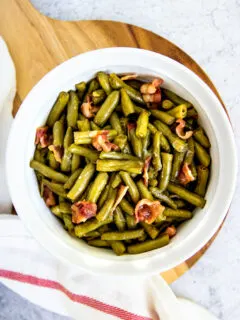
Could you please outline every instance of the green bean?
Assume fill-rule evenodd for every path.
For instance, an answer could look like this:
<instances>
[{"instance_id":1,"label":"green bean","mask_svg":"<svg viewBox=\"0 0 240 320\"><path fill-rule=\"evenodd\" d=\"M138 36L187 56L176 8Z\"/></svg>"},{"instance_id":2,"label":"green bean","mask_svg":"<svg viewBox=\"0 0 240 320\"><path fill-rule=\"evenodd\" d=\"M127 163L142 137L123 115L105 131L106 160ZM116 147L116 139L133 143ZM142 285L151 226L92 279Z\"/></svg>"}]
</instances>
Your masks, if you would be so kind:
<instances>
[{"instance_id":1,"label":"green bean","mask_svg":"<svg viewBox=\"0 0 240 320\"><path fill-rule=\"evenodd\" d=\"M130 254L137 254L142 253L156 249L160 248L164 246L168 245L169 241L169 236L165 234L154 240L148 240L141 243L133 244L128 246L127 251Z\"/></svg>"},{"instance_id":2,"label":"green bean","mask_svg":"<svg viewBox=\"0 0 240 320\"><path fill-rule=\"evenodd\" d=\"M130 216L134 215L134 209L132 205L124 198L123 198L120 203L119 205L123 212L129 214L127 215L132 215Z\"/></svg>"},{"instance_id":3,"label":"green bean","mask_svg":"<svg viewBox=\"0 0 240 320\"><path fill-rule=\"evenodd\" d=\"M156 179L158 176L158 172L151 166L150 166L148 171L149 179Z\"/></svg>"},{"instance_id":4,"label":"green bean","mask_svg":"<svg viewBox=\"0 0 240 320\"><path fill-rule=\"evenodd\" d=\"M153 139L153 153L152 162L153 166L156 171L160 171L162 169L161 154L160 156L161 148L161 132L158 131L154 134Z\"/></svg>"},{"instance_id":5,"label":"green bean","mask_svg":"<svg viewBox=\"0 0 240 320\"><path fill-rule=\"evenodd\" d=\"M134 105L134 107L135 113L140 114L142 112L143 112L147 111L148 112L147 110L143 108L136 105Z\"/></svg>"},{"instance_id":6,"label":"green bean","mask_svg":"<svg viewBox=\"0 0 240 320\"><path fill-rule=\"evenodd\" d=\"M88 193L87 200L96 204L102 192L107 184L109 178L107 173L101 172L96 176L96 177Z\"/></svg>"},{"instance_id":7,"label":"green bean","mask_svg":"<svg viewBox=\"0 0 240 320\"><path fill-rule=\"evenodd\" d=\"M126 215L126 220L127 226L129 230L133 230L136 229L137 225L137 223L135 217L135 216Z\"/></svg>"},{"instance_id":8,"label":"green bean","mask_svg":"<svg viewBox=\"0 0 240 320\"><path fill-rule=\"evenodd\" d=\"M92 121L90 123L91 130L98 131L102 129Z\"/></svg>"},{"instance_id":9,"label":"green bean","mask_svg":"<svg viewBox=\"0 0 240 320\"><path fill-rule=\"evenodd\" d=\"M197 175L198 179L197 181L197 185L195 189L195 193L199 194L201 196L205 196L207 183L209 175L209 169L201 165L197 167Z\"/></svg>"},{"instance_id":10,"label":"green bean","mask_svg":"<svg viewBox=\"0 0 240 320\"><path fill-rule=\"evenodd\" d=\"M166 110L168 110L172 108L173 106L174 108L174 103L172 101L165 99L167 100L163 100L162 103L162 108Z\"/></svg>"},{"instance_id":11,"label":"green bean","mask_svg":"<svg viewBox=\"0 0 240 320\"><path fill-rule=\"evenodd\" d=\"M69 99L67 107L67 123L68 127L70 127L75 128L77 123L78 117L78 112L79 100L78 96L75 91L71 90L70 89L69 95Z\"/></svg>"},{"instance_id":12,"label":"green bean","mask_svg":"<svg viewBox=\"0 0 240 320\"><path fill-rule=\"evenodd\" d=\"M107 121L118 104L119 100L119 91L112 91L114 92L110 93L95 116L94 118L94 122L101 127L104 126L104 125Z\"/></svg>"},{"instance_id":13,"label":"green bean","mask_svg":"<svg viewBox=\"0 0 240 320\"><path fill-rule=\"evenodd\" d=\"M68 172L71 170L71 163L72 155L68 148L71 144L73 141L73 137L72 128L70 127L68 127L65 135L63 144L64 146L64 152L61 163L61 171Z\"/></svg>"},{"instance_id":14,"label":"green bean","mask_svg":"<svg viewBox=\"0 0 240 320\"><path fill-rule=\"evenodd\" d=\"M142 199L147 199L152 201L154 200L152 195L150 191L148 189L144 184L142 180L140 180L137 182L137 186L138 188Z\"/></svg>"},{"instance_id":15,"label":"green bean","mask_svg":"<svg viewBox=\"0 0 240 320\"><path fill-rule=\"evenodd\" d=\"M120 120L116 112L113 112L111 115L109 120L112 127L112 128L116 130L118 134L122 134L124 133L121 125Z\"/></svg>"},{"instance_id":16,"label":"green bean","mask_svg":"<svg viewBox=\"0 0 240 320\"><path fill-rule=\"evenodd\" d=\"M60 210L59 205L55 205L57 206L52 206L50 209L53 214L59 218L62 219L62 212Z\"/></svg>"},{"instance_id":17,"label":"green bean","mask_svg":"<svg viewBox=\"0 0 240 320\"><path fill-rule=\"evenodd\" d=\"M47 124L49 127L53 127L54 123L59 119L67 104L69 99L69 94L66 92L60 92L60 93L50 112L47 120Z\"/></svg>"},{"instance_id":18,"label":"green bean","mask_svg":"<svg viewBox=\"0 0 240 320\"><path fill-rule=\"evenodd\" d=\"M129 96L124 88L123 87L120 91L121 95L121 103L122 111L125 117L126 117L130 114L135 113L135 109L134 105Z\"/></svg>"},{"instance_id":19,"label":"green bean","mask_svg":"<svg viewBox=\"0 0 240 320\"><path fill-rule=\"evenodd\" d=\"M71 171L72 173L76 171L80 166L81 162L81 157L79 155L75 154L72 155L71 167Z\"/></svg>"},{"instance_id":20,"label":"green bean","mask_svg":"<svg viewBox=\"0 0 240 320\"><path fill-rule=\"evenodd\" d=\"M108 172L121 171L119 170L128 171L126 172L141 174L142 172L143 167L143 163L141 161L127 160L97 160L97 170L99 171Z\"/></svg>"},{"instance_id":21,"label":"green bean","mask_svg":"<svg viewBox=\"0 0 240 320\"><path fill-rule=\"evenodd\" d=\"M36 148L34 154L34 160L35 160L44 164L45 164L46 160L45 155L46 157L46 153L44 149L40 149L40 150Z\"/></svg>"},{"instance_id":22,"label":"green bean","mask_svg":"<svg viewBox=\"0 0 240 320\"><path fill-rule=\"evenodd\" d=\"M64 134L64 126L62 122L60 121L56 121L53 126L53 145L56 146L63 146Z\"/></svg>"},{"instance_id":23,"label":"green bean","mask_svg":"<svg viewBox=\"0 0 240 320\"><path fill-rule=\"evenodd\" d=\"M166 97L173 102L178 105L182 104L186 104L188 109L189 108L192 107L192 104L189 102L180 97L171 91L167 89L163 89L163 91Z\"/></svg>"},{"instance_id":24,"label":"green bean","mask_svg":"<svg viewBox=\"0 0 240 320\"><path fill-rule=\"evenodd\" d=\"M92 239L94 240L89 240L88 243L90 246L97 247L111 247L111 244L107 241L106 241L99 239Z\"/></svg>"},{"instance_id":25,"label":"green bean","mask_svg":"<svg viewBox=\"0 0 240 320\"><path fill-rule=\"evenodd\" d=\"M127 154L131 153L131 152L128 142L127 136L123 134L120 134L114 138L114 144L116 144L120 149L123 153Z\"/></svg>"},{"instance_id":26,"label":"green bean","mask_svg":"<svg viewBox=\"0 0 240 320\"><path fill-rule=\"evenodd\" d=\"M71 189L74 184L76 181L78 177L82 171L82 169L80 168L78 169L77 170L73 172L64 185L64 189Z\"/></svg>"},{"instance_id":27,"label":"green bean","mask_svg":"<svg viewBox=\"0 0 240 320\"><path fill-rule=\"evenodd\" d=\"M105 224L101 226L97 229L97 233L98 231L100 235L106 232L111 230L111 229L108 224Z\"/></svg>"},{"instance_id":28,"label":"green bean","mask_svg":"<svg viewBox=\"0 0 240 320\"><path fill-rule=\"evenodd\" d=\"M171 177L171 181L174 182L176 181L179 175L181 167L183 163L183 161L185 154L184 152L180 152L174 151L174 155L172 168Z\"/></svg>"},{"instance_id":29,"label":"green bean","mask_svg":"<svg viewBox=\"0 0 240 320\"><path fill-rule=\"evenodd\" d=\"M186 204L183 200L179 199L177 199L174 201L177 206L177 210L178 209L184 208L186 205ZM175 209L176 209L176 208L172 208Z\"/></svg>"},{"instance_id":30,"label":"green bean","mask_svg":"<svg viewBox=\"0 0 240 320\"><path fill-rule=\"evenodd\" d=\"M130 127L129 132L128 130L129 136L129 137L132 147L134 153L137 157L141 158L142 156L142 140L136 136L136 129L134 127Z\"/></svg>"},{"instance_id":31,"label":"green bean","mask_svg":"<svg viewBox=\"0 0 240 320\"><path fill-rule=\"evenodd\" d=\"M73 186L68 193L67 196L70 200L75 201L81 196L87 187L95 171L95 167L93 164L89 163L89 165L88 163L80 174L78 178Z\"/></svg>"},{"instance_id":32,"label":"green bean","mask_svg":"<svg viewBox=\"0 0 240 320\"><path fill-rule=\"evenodd\" d=\"M187 115L187 105L185 104L181 104L168 111L168 114L178 119L184 119Z\"/></svg>"},{"instance_id":33,"label":"green bean","mask_svg":"<svg viewBox=\"0 0 240 320\"><path fill-rule=\"evenodd\" d=\"M180 186L176 185L172 183L169 183L167 188L169 192L170 192L177 195L184 200L185 200L195 206L203 208L205 206L206 200L202 197L195 193L191 192L188 190Z\"/></svg>"},{"instance_id":34,"label":"green bean","mask_svg":"<svg viewBox=\"0 0 240 320\"><path fill-rule=\"evenodd\" d=\"M173 209L177 209L177 206L175 202L169 197L165 194L161 192L161 190L157 188L153 187L151 188L150 189L150 190L153 196L156 198L160 200L167 205Z\"/></svg>"},{"instance_id":35,"label":"green bean","mask_svg":"<svg viewBox=\"0 0 240 320\"><path fill-rule=\"evenodd\" d=\"M158 131L156 127L151 123L149 121L148 126L149 131L150 129L151 134L153 134L153 135Z\"/></svg>"},{"instance_id":36,"label":"green bean","mask_svg":"<svg viewBox=\"0 0 240 320\"><path fill-rule=\"evenodd\" d=\"M90 123L88 119L83 119L85 120L78 120L77 122L77 126L80 132L81 131L90 131Z\"/></svg>"},{"instance_id":37,"label":"green bean","mask_svg":"<svg viewBox=\"0 0 240 320\"><path fill-rule=\"evenodd\" d=\"M140 195L137 187L134 181L128 172L120 171L120 176L124 182L125 184L125 185L129 187L128 191L131 198L134 203L137 203L139 201L140 197Z\"/></svg>"},{"instance_id":38,"label":"green bean","mask_svg":"<svg viewBox=\"0 0 240 320\"><path fill-rule=\"evenodd\" d=\"M122 232L118 231L114 232L107 232L103 234L102 233L101 239L104 240L112 241L121 240L128 240L135 239L140 237L144 234L144 230L142 229L139 229L135 230L127 230Z\"/></svg>"},{"instance_id":39,"label":"green bean","mask_svg":"<svg viewBox=\"0 0 240 320\"><path fill-rule=\"evenodd\" d=\"M118 152L113 152L115 151L110 152L106 152L102 151L99 156L100 159L104 159L121 160L130 160L139 161L139 158L135 156L128 154L126 154Z\"/></svg>"},{"instance_id":40,"label":"green bean","mask_svg":"<svg viewBox=\"0 0 240 320\"><path fill-rule=\"evenodd\" d=\"M114 212L113 218L114 220L114 222L116 226L119 231L124 231L126 228L126 221L121 209L119 206L117 206Z\"/></svg>"},{"instance_id":41,"label":"green bean","mask_svg":"<svg viewBox=\"0 0 240 320\"><path fill-rule=\"evenodd\" d=\"M198 142L194 141L195 151L196 157L203 166L208 167L210 165L210 161L211 161L209 153L201 146Z\"/></svg>"},{"instance_id":42,"label":"green bean","mask_svg":"<svg viewBox=\"0 0 240 320\"><path fill-rule=\"evenodd\" d=\"M158 237L159 231L155 226L154 226L150 224L144 223L146 222L141 222L140 224L144 229L147 234L152 238L150 239L156 239L157 235Z\"/></svg>"},{"instance_id":43,"label":"green bean","mask_svg":"<svg viewBox=\"0 0 240 320\"><path fill-rule=\"evenodd\" d=\"M169 113L163 111L157 110L151 110L151 114L157 119L161 120L163 122L168 125L172 125L175 121L175 117L173 116Z\"/></svg>"},{"instance_id":44,"label":"green bean","mask_svg":"<svg viewBox=\"0 0 240 320\"><path fill-rule=\"evenodd\" d=\"M160 177L159 186L159 188L161 192L165 191L169 182L172 168L173 155L168 153L161 153L162 163L162 169Z\"/></svg>"},{"instance_id":45,"label":"green bean","mask_svg":"<svg viewBox=\"0 0 240 320\"><path fill-rule=\"evenodd\" d=\"M66 213L71 214L72 212L71 208L71 204L70 204L66 202L65 203L65 198L64 201L59 203L59 209L62 213Z\"/></svg>"},{"instance_id":46,"label":"green bean","mask_svg":"<svg viewBox=\"0 0 240 320\"><path fill-rule=\"evenodd\" d=\"M98 89L99 89L100 86L98 81L96 79L92 79L89 84L87 91L88 94L90 94L94 91Z\"/></svg>"},{"instance_id":47,"label":"green bean","mask_svg":"<svg viewBox=\"0 0 240 320\"><path fill-rule=\"evenodd\" d=\"M210 143L208 138L205 134L202 128L199 127L199 128L194 131L193 135L196 141L197 140L204 148L208 148L210 147Z\"/></svg>"},{"instance_id":48,"label":"green bean","mask_svg":"<svg viewBox=\"0 0 240 320\"><path fill-rule=\"evenodd\" d=\"M158 130L162 132L162 133L169 141L175 150L179 152L185 152L187 149L187 143L179 138L178 137L178 136L171 132L171 131L168 126L158 120L157 119L154 123Z\"/></svg>"},{"instance_id":49,"label":"green bean","mask_svg":"<svg viewBox=\"0 0 240 320\"><path fill-rule=\"evenodd\" d=\"M145 103L140 92L136 90L132 87L128 85L117 76L116 74L112 73L111 75L110 73L109 80L111 85L113 89L117 89L124 88L131 99L136 102L140 104L145 105Z\"/></svg>"},{"instance_id":50,"label":"green bean","mask_svg":"<svg viewBox=\"0 0 240 320\"><path fill-rule=\"evenodd\" d=\"M137 123L136 132L136 136L139 138L145 138L147 134L147 131L149 119L149 112L145 110L141 112L138 118Z\"/></svg>"},{"instance_id":51,"label":"green bean","mask_svg":"<svg viewBox=\"0 0 240 320\"><path fill-rule=\"evenodd\" d=\"M143 82L138 80L132 79L130 80L124 80L128 85L139 91L141 86L143 83Z\"/></svg>"},{"instance_id":52,"label":"green bean","mask_svg":"<svg viewBox=\"0 0 240 320\"><path fill-rule=\"evenodd\" d=\"M53 153L49 150L47 158L48 158L48 163L51 168L55 170L57 170L59 167L59 162L57 162Z\"/></svg>"},{"instance_id":53,"label":"green bean","mask_svg":"<svg viewBox=\"0 0 240 320\"><path fill-rule=\"evenodd\" d=\"M112 89L109 82L109 77L105 72L101 72L101 71L97 73L97 78L100 84L100 85L102 88L106 93L108 96L112 91Z\"/></svg>"},{"instance_id":54,"label":"green bean","mask_svg":"<svg viewBox=\"0 0 240 320\"><path fill-rule=\"evenodd\" d=\"M115 130L107 130L107 133L106 130L100 130L98 131L75 131L74 134L74 143L77 144L91 144L92 142L92 138L96 137L97 135L106 134L108 139L112 139L117 135L117 131Z\"/></svg>"},{"instance_id":55,"label":"green bean","mask_svg":"<svg viewBox=\"0 0 240 320\"><path fill-rule=\"evenodd\" d=\"M115 174L111 174L113 175L110 175L110 177L109 181L106 186L104 190L100 196L98 202L98 207L101 208L107 199L109 194L109 192L112 187L112 183L115 177Z\"/></svg>"},{"instance_id":56,"label":"green bean","mask_svg":"<svg viewBox=\"0 0 240 320\"><path fill-rule=\"evenodd\" d=\"M41 163L35 160L31 160L30 165L30 167L37 171L44 176L57 182L64 183L68 180L68 176L62 173L60 173Z\"/></svg>"},{"instance_id":57,"label":"green bean","mask_svg":"<svg viewBox=\"0 0 240 320\"><path fill-rule=\"evenodd\" d=\"M99 89L94 91L93 90L91 97L92 95L92 99L93 105L98 105L102 103L105 99L106 98L106 94L104 90L103 89Z\"/></svg>"},{"instance_id":58,"label":"green bean","mask_svg":"<svg viewBox=\"0 0 240 320\"><path fill-rule=\"evenodd\" d=\"M149 185L152 187L157 187L158 183L158 180L156 179L149 179Z\"/></svg>"},{"instance_id":59,"label":"green bean","mask_svg":"<svg viewBox=\"0 0 240 320\"><path fill-rule=\"evenodd\" d=\"M49 181L45 179L43 179L42 182L43 185L46 186L52 191L56 194L62 197L67 198L67 194L65 188L64 190L63 184L52 182Z\"/></svg>"},{"instance_id":60,"label":"green bean","mask_svg":"<svg viewBox=\"0 0 240 320\"><path fill-rule=\"evenodd\" d=\"M197 177L197 171L196 166L194 162L192 162L191 166L190 164L190 169L194 178L196 179Z\"/></svg>"},{"instance_id":61,"label":"green bean","mask_svg":"<svg viewBox=\"0 0 240 320\"><path fill-rule=\"evenodd\" d=\"M179 209L173 210L175 209L165 208L163 212L163 215L167 217L176 218L187 219L191 219L193 215L191 214L193 213L187 210Z\"/></svg>"},{"instance_id":62,"label":"green bean","mask_svg":"<svg viewBox=\"0 0 240 320\"><path fill-rule=\"evenodd\" d=\"M64 224L65 228L70 232L74 230L74 226L71 219L71 215L69 214L63 214L62 217Z\"/></svg>"},{"instance_id":63,"label":"green bean","mask_svg":"<svg viewBox=\"0 0 240 320\"><path fill-rule=\"evenodd\" d=\"M191 118L192 117L197 118L198 117L198 113L197 112L194 108L191 108L187 110L187 118Z\"/></svg>"},{"instance_id":64,"label":"green bean","mask_svg":"<svg viewBox=\"0 0 240 320\"><path fill-rule=\"evenodd\" d=\"M150 130L147 129L147 133L143 140L142 141L143 156L144 160L146 158L148 154L148 150L147 150L150 144L150 137L151 135Z\"/></svg>"},{"instance_id":65,"label":"green bean","mask_svg":"<svg viewBox=\"0 0 240 320\"><path fill-rule=\"evenodd\" d=\"M115 188L114 189L118 187L121 183L122 182L121 178L119 174L115 174L117 175L115 176L111 186L113 187L111 188Z\"/></svg>"},{"instance_id":66,"label":"green bean","mask_svg":"<svg viewBox=\"0 0 240 320\"><path fill-rule=\"evenodd\" d=\"M109 218L103 221L99 221L95 218L92 219L87 221L84 223L77 225L74 230L75 230L75 235L80 238L81 238L88 233L88 232L93 231L106 224L108 224L112 222L112 217L109 217Z\"/></svg>"},{"instance_id":67,"label":"green bean","mask_svg":"<svg viewBox=\"0 0 240 320\"><path fill-rule=\"evenodd\" d=\"M75 87L77 91L79 99L82 100L83 97L85 93L87 87L86 82L81 82L77 84L76 83Z\"/></svg>"},{"instance_id":68,"label":"green bean","mask_svg":"<svg viewBox=\"0 0 240 320\"><path fill-rule=\"evenodd\" d=\"M99 154L98 152L85 147L74 145L76 144L72 144L68 149L69 152L75 154L80 155L78 156L83 156L88 159L94 162L98 159Z\"/></svg>"},{"instance_id":69,"label":"green bean","mask_svg":"<svg viewBox=\"0 0 240 320\"><path fill-rule=\"evenodd\" d=\"M141 242L145 241L147 238L148 237L146 233L144 233L144 235L138 238L138 241ZM130 242L132 240L129 240L129 244Z\"/></svg>"},{"instance_id":70,"label":"green bean","mask_svg":"<svg viewBox=\"0 0 240 320\"><path fill-rule=\"evenodd\" d=\"M126 249L126 248L123 242L119 241L111 241L110 244L111 242L111 246L116 255L120 256L121 255L125 253Z\"/></svg>"},{"instance_id":71,"label":"green bean","mask_svg":"<svg viewBox=\"0 0 240 320\"><path fill-rule=\"evenodd\" d=\"M109 218L109 216L112 216L111 212L115 201L115 197L110 197L104 204L100 210L97 214L96 217L98 221L103 221ZM108 239L104 239L102 240L106 240Z\"/></svg>"},{"instance_id":72,"label":"green bean","mask_svg":"<svg viewBox=\"0 0 240 320\"><path fill-rule=\"evenodd\" d=\"M95 230L97 231L91 231L84 235L84 238L89 238L86 240L91 241L92 239L99 238L100 234L101 235L99 231Z\"/></svg>"},{"instance_id":73,"label":"green bean","mask_svg":"<svg viewBox=\"0 0 240 320\"><path fill-rule=\"evenodd\" d=\"M162 133L161 138L161 146L164 151L169 152L171 151L171 148L168 142L168 141ZM158 131L150 122L148 125L148 128L153 135Z\"/></svg>"},{"instance_id":74,"label":"green bean","mask_svg":"<svg viewBox=\"0 0 240 320\"><path fill-rule=\"evenodd\" d=\"M188 149L185 156L184 161L187 165L191 165L193 161L195 150L194 146L194 142L192 138L192 136L189 140L188 138Z\"/></svg>"}]
</instances>

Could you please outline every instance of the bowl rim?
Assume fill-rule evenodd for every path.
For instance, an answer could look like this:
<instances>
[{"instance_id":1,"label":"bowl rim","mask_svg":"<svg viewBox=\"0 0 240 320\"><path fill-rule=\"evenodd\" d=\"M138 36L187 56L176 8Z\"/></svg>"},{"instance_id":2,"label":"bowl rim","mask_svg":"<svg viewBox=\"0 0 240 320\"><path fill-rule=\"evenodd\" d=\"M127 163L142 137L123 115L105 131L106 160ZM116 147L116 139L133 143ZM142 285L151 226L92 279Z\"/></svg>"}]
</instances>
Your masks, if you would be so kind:
<instances>
[{"instance_id":1,"label":"bowl rim","mask_svg":"<svg viewBox=\"0 0 240 320\"><path fill-rule=\"evenodd\" d=\"M80 54L64 62L53 69L44 76L31 90L23 102L21 107L14 120L8 140L6 156L7 181L11 197L14 205L20 217L29 230L37 240L41 244L51 253L67 263L73 264L89 272L98 273L100 269L101 273L130 275L139 274L150 274L171 269L189 258L206 244L218 229L223 221L225 217L235 190L237 171L237 159L233 133L228 117L220 101L207 85L194 73L186 67L166 56L148 50L132 48L116 47L95 50ZM104 258L101 262L101 267L96 267L89 269L89 261L92 260L91 263L99 262L99 259L85 257L84 253L78 253L82 258L81 265L71 256L69 248L65 245L53 234L48 230L40 218L28 210L27 204L22 202L22 193L16 180L21 182L22 175L20 165L12 157L16 145L15 141L19 134L19 128L23 124L32 100L34 100L36 93L41 91L49 82L61 75L62 72L68 68L87 59L99 58L107 54L124 56L129 54L147 59L157 59L168 66L181 73L181 77L185 77L188 81L191 80L196 84L197 88L206 94L215 104L224 127L226 138L228 143L226 147L231 157L225 156L225 160L231 170L230 170L228 179L231 183L225 193L222 193L222 205L218 219L213 226L213 221L205 226L204 233L201 238L195 239L188 246L179 256L166 262L163 269L157 256L146 258L148 263L148 269L143 267L139 269L136 265L136 261L142 261L141 257L127 267L125 265L126 261L113 261L107 266L108 259ZM149 265L149 261L154 261L154 266ZM192 88L192 89L186 89L190 92L197 90ZM45 236L41 236L44 230ZM114 264L116 269L112 270ZM27 199L29 205L31 201ZM84 263L87 258L88 263ZM14 171L12 169L14 164Z\"/></svg>"}]
</instances>

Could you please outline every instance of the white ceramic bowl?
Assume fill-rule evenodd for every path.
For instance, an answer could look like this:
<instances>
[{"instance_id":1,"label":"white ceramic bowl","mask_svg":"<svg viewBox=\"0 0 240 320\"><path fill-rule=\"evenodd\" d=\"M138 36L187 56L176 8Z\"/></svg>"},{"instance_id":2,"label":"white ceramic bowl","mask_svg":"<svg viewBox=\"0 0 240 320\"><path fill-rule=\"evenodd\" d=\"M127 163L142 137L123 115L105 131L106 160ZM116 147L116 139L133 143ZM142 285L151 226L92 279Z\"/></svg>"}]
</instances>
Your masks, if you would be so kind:
<instances>
[{"instance_id":1,"label":"white ceramic bowl","mask_svg":"<svg viewBox=\"0 0 240 320\"><path fill-rule=\"evenodd\" d=\"M77 56L63 63L48 73L30 92L23 103L16 117L9 137L7 153L7 170L8 184L14 205L20 217L33 235L49 252L63 260L91 272L97 273L133 275L162 272L175 266L187 259L199 250L215 233L223 221L229 207L233 194L236 180L237 164L233 133L227 116L217 98L203 81L187 68L171 59L156 53L139 49L127 48L110 48L88 52ZM74 88L74 84L80 81L91 79L99 69L116 73L133 72L144 75L159 76L164 79L164 87L169 88L181 96L192 102L199 113L200 121L207 133L212 145L211 150L212 163L211 178L206 197L207 203L204 209L196 210L193 219L183 224L168 246L150 252L137 255L126 255L119 257L107 250L90 247L82 241L72 238L47 208L40 196L34 172L29 166L30 159L33 157L35 132L37 127L43 124L60 90L67 90Z\"/></svg>"}]
</instances>

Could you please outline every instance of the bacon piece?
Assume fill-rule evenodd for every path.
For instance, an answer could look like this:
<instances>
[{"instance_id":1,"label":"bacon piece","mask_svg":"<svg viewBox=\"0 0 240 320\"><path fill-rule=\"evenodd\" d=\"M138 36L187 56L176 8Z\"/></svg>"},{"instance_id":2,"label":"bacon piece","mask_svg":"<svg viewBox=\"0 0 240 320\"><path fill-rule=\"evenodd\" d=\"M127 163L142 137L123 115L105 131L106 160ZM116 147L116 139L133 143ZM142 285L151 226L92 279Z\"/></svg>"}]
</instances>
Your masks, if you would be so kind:
<instances>
[{"instance_id":1,"label":"bacon piece","mask_svg":"<svg viewBox=\"0 0 240 320\"><path fill-rule=\"evenodd\" d=\"M152 83L145 83L140 87L140 91L143 95L143 100L147 103L153 103L153 105L157 103L160 103L161 101L162 96L161 93L160 85L163 84L163 79L159 78L152 80Z\"/></svg>"},{"instance_id":2,"label":"bacon piece","mask_svg":"<svg viewBox=\"0 0 240 320\"><path fill-rule=\"evenodd\" d=\"M143 170L143 179L145 186L148 186L148 179L149 181L148 171L151 161L151 156L148 156L145 160Z\"/></svg>"},{"instance_id":3,"label":"bacon piece","mask_svg":"<svg viewBox=\"0 0 240 320\"><path fill-rule=\"evenodd\" d=\"M61 163L63 154L63 149L59 146L50 145L48 148L51 152L52 151L57 162Z\"/></svg>"},{"instance_id":4,"label":"bacon piece","mask_svg":"<svg viewBox=\"0 0 240 320\"><path fill-rule=\"evenodd\" d=\"M132 80L137 78L137 74L127 74L129 75L125 75L121 77L121 80L125 81L126 80Z\"/></svg>"},{"instance_id":5,"label":"bacon piece","mask_svg":"<svg viewBox=\"0 0 240 320\"><path fill-rule=\"evenodd\" d=\"M102 131L104 132L98 133L97 133L95 137L92 138L92 144L98 151L102 151L108 152L112 150L116 151L120 149L119 148L116 144L112 143L108 140L108 135L109 131L107 130Z\"/></svg>"},{"instance_id":6,"label":"bacon piece","mask_svg":"<svg viewBox=\"0 0 240 320\"><path fill-rule=\"evenodd\" d=\"M164 80L160 78L157 78L152 81L152 85L156 88L160 87L163 83L164 81Z\"/></svg>"},{"instance_id":7,"label":"bacon piece","mask_svg":"<svg viewBox=\"0 0 240 320\"><path fill-rule=\"evenodd\" d=\"M190 138L193 134L193 131L190 131L184 132L185 124L186 124L184 120L183 119L180 119L176 120L176 124L177 122L178 124L176 128L176 134L182 139L186 140Z\"/></svg>"},{"instance_id":8,"label":"bacon piece","mask_svg":"<svg viewBox=\"0 0 240 320\"><path fill-rule=\"evenodd\" d=\"M81 110L83 114L86 118L92 118L96 115L94 114L100 109L97 107L92 106L92 104L89 94L87 97L87 101L82 104L81 106Z\"/></svg>"},{"instance_id":9,"label":"bacon piece","mask_svg":"<svg viewBox=\"0 0 240 320\"><path fill-rule=\"evenodd\" d=\"M48 126L43 126L45 127L40 127L36 129L36 133L35 142L36 145L40 143L41 147L44 148L48 146L51 142L52 138L48 133Z\"/></svg>"},{"instance_id":10,"label":"bacon piece","mask_svg":"<svg viewBox=\"0 0 240 320\"><path fill-rule=\"evenodd\" d=\"M123 199L129 188L128 186L120 185L120 187L119 187L116 199L112 209L112 214L116 208L121 201Z\"/></svg>"},{"instance_id":11,"label":"bacon piece","mask_svg":"<svg viewBox=\"0 0 240 320\"><path fill-rule=\"evenodd\" d=\"M174 225L167 227L166 231L164 232L169 235L170 238L174 237L176 235L177 231Z\"/></svg>"},{"instance_id":12,"label":"bacon piece","mask_svg":"<svg viewBox=\"0 0 240 320\"><path fill-rule=\"evenodd\" d=\"M76 224L78 224L87 220L95 216L96 216L97 209L97 205L95 203L87 201L78 201L71 206L72 212L72 222Z\"/></svg>"},{"instance_id":13,"label":"bacon piece","mask_svg":"<svg viewBox=\"0 0 240 320\"><path fill-rule=\"evenodd\" d=\"M162 214L165 208L159 201L151 201L147 199L141 199L137 204L135 208L135 214L136 222L143 221L149 224L153 223L158 216Z\"/></svg>"},{"instance_id":14,"label":"bacon piece","mask_svg":"<svg viewBox=\"0 0 240 320\"><path fill-rule=\"evenodd\" d=\"M184 165L183 165L180 173L179 174L178 179L181 184L184 185L188 184L190 182L195 180L195 179L192 173L190 168L189 168L188 164L184 163Z\"/></svg>"},{"instance_id":15,"label":"bacon piece","mask_svg":"<svg viewBox=\"0 0 240 320\"><path fill-rule=\"evenodd\" d=\"M43 193L43 197L45 202L48 207L50 207L56 205L56 201L53 193L47 186L44 186Z\"/></svg>"}]
</instances>

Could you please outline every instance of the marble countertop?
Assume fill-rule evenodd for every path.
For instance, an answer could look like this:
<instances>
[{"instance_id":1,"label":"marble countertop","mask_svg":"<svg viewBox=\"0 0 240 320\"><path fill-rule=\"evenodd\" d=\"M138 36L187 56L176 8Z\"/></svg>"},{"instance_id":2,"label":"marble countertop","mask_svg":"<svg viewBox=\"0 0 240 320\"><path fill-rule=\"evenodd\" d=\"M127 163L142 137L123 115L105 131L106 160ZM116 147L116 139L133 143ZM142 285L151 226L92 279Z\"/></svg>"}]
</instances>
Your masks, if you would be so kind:
<instances>
[{"instance_id":1,"label":"marble countertop","mask_svg":"<svg viewBox=\"0 0 240 320\"><path fill-rule=\"evenodd\" d=\"M235 135L239 155L240 153L240 67L240 0L201 0L197 1L185 0L170 0L166 1L144 0L133 1L125 0L118 1L108 0L32 0L33 5L44 14L54 18L68 20L103 19L121 21L134 24L150 30L170 40L180 47L198 62L210 77L222 96L230 115ZM221 319L228 320L235 320L240 319L240 220L238 206L240 202L238 195L240 191L240 183L239 183L226 221L216 240L207 252L193 268L171 286L178 295L187 297L205 306ZM10 308L13 314L17 314L16 309L23 310L24 301L17 301L13 294L0 285L0 309L5 311L0 313L0 319L62 319L56 315L45 313L38 308L28 305L27 308L32 311L27 315L8 317ZM15 301L15 311L8 306L7 299Z\"/></svg>"}]
</instances>

